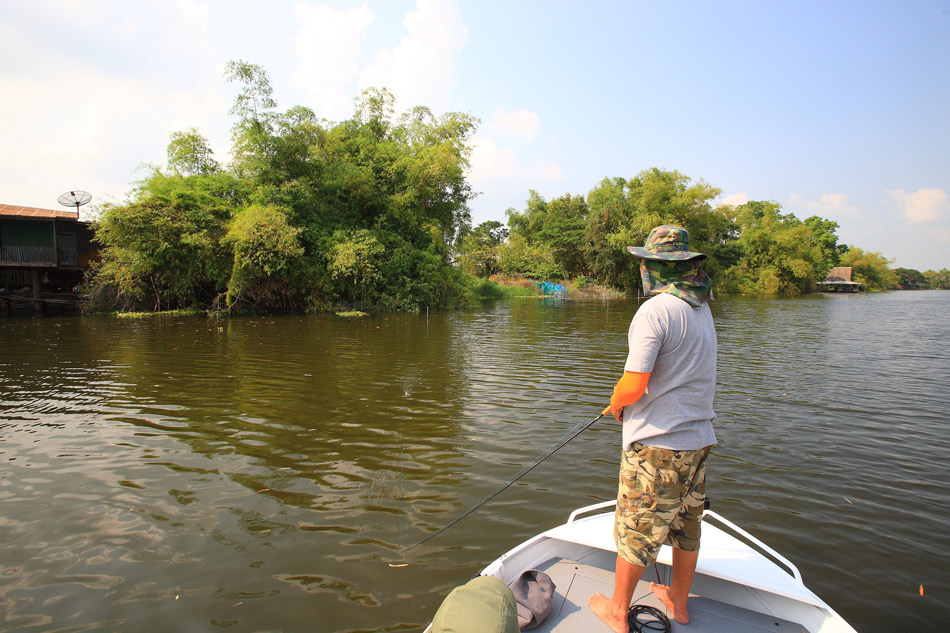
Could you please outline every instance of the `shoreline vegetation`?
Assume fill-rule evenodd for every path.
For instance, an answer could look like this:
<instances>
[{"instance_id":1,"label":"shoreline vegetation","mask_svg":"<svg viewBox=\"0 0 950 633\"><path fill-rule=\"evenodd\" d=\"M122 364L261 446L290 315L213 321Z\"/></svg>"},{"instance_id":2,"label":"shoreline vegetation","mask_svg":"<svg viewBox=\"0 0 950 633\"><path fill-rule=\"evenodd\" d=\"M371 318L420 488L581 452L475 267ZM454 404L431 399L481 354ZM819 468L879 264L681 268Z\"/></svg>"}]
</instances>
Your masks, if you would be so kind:
<instances>
[{"instance_id":1,"label":"shoreline vegetation","mask_svg":"<svg viewBox=\"0 0 950 633\"><path fill-rule=\"evenodd\" d=\"M574 280L568 283L549 284L562 289L557 292L545 292L541 283L520 276L510 277L495 274L492 279L481 279L476 281L471 289L475 302L517 298L533 298L540 299L553 297L567 299L617 299L626 296L625 292L616 289L590 284L583 280ZM214 312L195 308L155 311L146 311L108 312L117 318L130 319L156 317L209 316L221 316ZM348 318L362 318L370 314L360 310L339 310L334 312L336 316Z\"/></svg>"},{"instance_id":2,"label":"shoreline vegetation","mask_svg":"<svg viewBox=\"0 0 950 633\"><path fill-rule=\"evenodd\" d=\"M885 255L838 242L837 223L814 215L802 221L773 201L751 201L737 206L715 203L722 191L700 179L695 182L681 172L650 168L632 178L606 177L585 195L567 193L549 201L531 190L523 210L506 209L507 225L495 220L472 226L469 204L477 195L467 180L473 138L480 121L467 113L451 112L438 116L422 105L396 116L394 96L385 89L368 89L356 100L353 117L341 122L328 121L302 105L279 112L265 69L244 61L229 62L224 79L236 85L229 164L218 163L206 138L195 128L171 134L166 167L153 166L122 203L105 203L93 225L102 258L88 273L84 287L85 311L113 313L125 317L147 313L182 314L179 310L218 315L250 313L295 312L347 314L461 308L481 299L542 295L536 283L558 279L567 296L621 296L640 292L639 263L625 252L625 246L642 244L651 228L665 223L683 226L690 232L692 249L709 255L704 264L719 293L795 295L814 291L833 266L852 266L852 279L871 291L892 288L950 288L950 271L894 270Z\"/></svg>"}]
</instances>

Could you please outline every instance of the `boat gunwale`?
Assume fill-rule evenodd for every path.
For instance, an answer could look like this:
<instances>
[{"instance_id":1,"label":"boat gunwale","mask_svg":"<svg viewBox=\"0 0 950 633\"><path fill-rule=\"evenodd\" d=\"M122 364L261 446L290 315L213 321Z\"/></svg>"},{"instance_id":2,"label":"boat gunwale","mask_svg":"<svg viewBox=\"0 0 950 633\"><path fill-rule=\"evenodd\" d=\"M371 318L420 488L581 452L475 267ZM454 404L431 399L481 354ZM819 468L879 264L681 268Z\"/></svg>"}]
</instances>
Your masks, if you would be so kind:
<instances>
[{"instance_id":1,"label":"boat gunwale","mask_svg":"<svg viewBox=\"0 0 950 633\"><path fill-rule=\"evenodd\" d=\"M837 630L854 633L854 629L824 601L805 586L800 573L795 565L756 538L716 513L707 510L703 516L709 515L747 538L778 560L773 560L751 544L711 522L709 538L716 544L708 549L745 553L751 563L773 571L767 583L738 574L725 573L716 567L717 562L721 564L725 559L717 557L703 561L702 554L697 569L698 574L787 600L815 609L822 614L821 618L826 624L830 622L837 626ZM556 542L546 547L541 542L548 540L585 548L617 552L612 538L596 541L584 536L594 524L613 518L612 511L580 518L583 514L616 505L614 500L583 507L572 512L567 522L549 529L523 542L500 556L484 568L479 574L495 576L507 582L505 568L518 554L526 554L534 548L557 549ZM672 549L664 545L658 559L659 564L672 565ZM731 549L722 545L736 544ZM789 569L783 569L783 563L787 563ZM821 632L834 629L826 629L821 625ZM774 578L785 578L777 583Z\"/></svg>"}]
</instances>

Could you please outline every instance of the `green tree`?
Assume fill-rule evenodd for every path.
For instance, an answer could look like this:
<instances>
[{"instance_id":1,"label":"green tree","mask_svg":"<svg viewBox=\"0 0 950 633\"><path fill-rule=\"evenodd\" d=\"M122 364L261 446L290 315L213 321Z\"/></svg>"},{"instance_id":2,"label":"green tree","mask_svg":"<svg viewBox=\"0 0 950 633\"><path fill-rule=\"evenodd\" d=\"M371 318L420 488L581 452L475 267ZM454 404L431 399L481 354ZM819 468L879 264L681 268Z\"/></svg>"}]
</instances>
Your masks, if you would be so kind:
<instances>
[{"instance_id":1,"label":"green tree","mask_svg":"<svg viewBox=\"0 0 950 633\"><path fill-rule=\"evenodd\" d=\"M288 294L287 280L293 279L293 269L304 253L296 238L302 229L289 226L285 211L273 206L252 205L237 212L230 221L222 243L233 251L233 263L230 278L227 285L226 303L229 310L240 298L257 307L274 307L275 300L281 302Z\"/></svg>"},{"instance_id":2,"label":"green tree","mask_svg":"<svg viewBox=\"0 0 950 633\"><path fill-rule=\"evenodd\" d=\"M312 150L326 132L311 109L300 106L295 106L284 113L276 114L273 119L273 133L269 141L270 154L260 163L261 169L260 178L263 183L275 186L295 183L299 180L306 182L319 177L322 165L319 155Z\"/></svg>"},{"instance_id":3,"label":"green tree","mask_svg":"<svg viewBox=\"0 0 950 633\"><path fill-rule=\"evenodd\" d=\"M378 141L382 141L388 138L389 134L392 129L395 118L395 96L386 88L372 87L364 90L356 100L356 111L354 119L358 124L366 126L372 138Z\"/></svg>"},{"instance_id":4,"label":"green tree","mask_svg":"<svg viewBox=\"0 0 950 633\"><path fill-rule=\"evenodd\" d=\"M732 264L736 258L735 241L738 234L733 219L721 209L712 207L710 202L720 195L720 190L701 180L695 183L680 172L651 168L628 180L619 178L605 179L587 195L589 211L584 244L587 259L594 277L619 287L634 288L640 286L639 261L625 253L625 246L642 245L653 228L663 224L673 224L686 228L690 235L691 249L708 254L703 266L715 281L722 270Z\"/></svg>"},{"instance_id":5,"label":"green tree","mask_svg":"<svg viewBox=\"0 0 950 633\"><path fill-rule=\"evenodd\" d=\"M499 250L499 270L508 275L522 274L533 279L559 279L564 277L564 270L558 264L549 246L540 242L533 244L529 243L520 233L512 233L507 241Z\"/></svg>"},{"instance_id":6,"label":"green tree","mask_svg":"<svg viewBox=\"0 0 950 633\"><path fill-rule=\"evenodd\" d=\"M536 191L531 189L525 210L521 212L509 210L508 221L512 234L516 234L523 238L527 244L536 247L543 244L546 255L552 257L556 266L565 276L575 276L589 273L584 251L588 209L585 199L581 196L566 194L548 202Z\"/></svg>"},{"instance_id":7,"label":"green tree","mask_svg":"<svg viewBox=\"0 0 950 633\"><path fill-rule=\"evenodd\" d=\"M133 190L130 204L109 206L98 228L104 255L94 285L124 305L147 303L161 308L182 305L210 305L223 296L229 307L264 309L328 306L340 301L359 302L366 307L402 309L458 305L466 300L469 278L450 261L457 238L470 228L470 201L474 195L466 179L471 149L468 142L479 121L466 113L450 113L437 117L422 106L396 117L393 95L384 89L368 89L357 100L353 117L336 125L318 119L310 109L298 106L279 113L268 75L259 65L233 60L225 69L225 79L240 87L232 108L232 162L224 172L213 159L206 140L194 128L171 136L168 175L157 169Z\"/></svg>"},{"instance_id":8,"label":"green tree","mask_svg":"<svg viewBox=\"0 0 950 633\"><path fill-rule=\"evenodd\" d=\"M386 90L369 90L357 102L357 111L352 119L334 127L322 136L316 151L323 162L313 206L324 219L318 222L337 231L370 231L385 248L385 254L378 263L380 275L380 292L364 292L364 301L384 306L405 308L450 305L464 301L467 282L449 260L455 238L470 226L469 201L474 195L466 181L469 154L468 141L479 121L467 115L452 112L435 119L426 108L417 108L397 119L393 115L393 96Z\"/></svg>"},{"instance_id":9,"label":"green tree","mask_svg":"<svg viewBox=\"0 0 950 633\"><path fill-rule=\"evenodd\" d=\"M639 261L629 255L625 249L626 234L625 229L632 217L632 213L626 191L626 180L622 178L603 178L600 184L588 193L587 200L589 210L584 242L585 257L591 272L591 276L603 283L619 288L634 288L640 285Z\"/></svg>"},{"instance_id":10,"label":"green tree","mask_svg":"<svg viewBox=\"0 0 950 633\"><path fill-rule=\"evenodd\" d=\"M738 242L742 258L726 272L725 287L730 291L772 294L799 294L813 290L823 263L823 254L820 246L813 242L813 229L799 220L792 214L781 214L781 205L775 202L751 201L737 208L737 219L741 232Z\"/></svg>"},{"instance_id":11,"label":"green tree","mask_svg":"<svg viewBox=\"0 0 950 633\"><path fill-rule=\"evenodd\" d=\"M469 231L464 232L458 243L458 259L463 270L476 277L488 277L499 272L500 248L508 238L509 232L500 221L486 221Z\"/></svg>"},{"instance_id":12,"label":"green tree","mask_svg":"<svg viewBox=\"0 0 950 633\"><path fill-rule=\"evenodd\" d=\"M213 156L213 152L208 143L208 139L201 135L196 128L191 128L185 131L172 133L167 150L168 169L174 174L187 176L206 175L219 171L220 166Z\"/></svg>"},{"instance_id":13,"label":"green tree","mask_svg":"<svg viewBox=\"0 0 950 633\"><path fill-rule=\"evenodd\" d=\"M897 279L896 283L898 288L906 290L921 289L926 289L930 287L927 277L919 271L914 269L900 268L893 269Z\"/></svg>"},{"instance_id":14,"label":"green tree","mask_svg":"<svg viewBox=\"0 0 950 633\"><path fill-rule=\"evenodd\" d=\"M386 250L379 239L366 229L354 231L339 231L335 233L328 263L328 269L333 278L344 281L354 305L359 300L359 306L363 307L369 302L375 302L379 294L376 284L383 276L380 269L381 257Z\"/></svg>"},{"instance_id":15,"label":"green tree","mask_svg":"<svg viewBox=\"0 0 950 633\"><path fill-rule=\"evenodd\" d=\"M517 234L530 243L539 241L539 236L543 228L547 212L547 202L536 190L530 190L524 211L519 212L512 208L506 209L507 222L512 234Z\"/></svg>"},{"instance_id":16,"label":"green tree","mask_svg":"<svg viewBox=\"0 0 950 633\"><path fill-rule=\"evenodd\" d=\"M568 193L554 199L548 204L543 226L539 238L550 247L555 260L569 278L581 275L590 275L584 252L586 227L589 209L584 196L572 195Z\"/></svg>"},{"instance_id":17,"label":"green tree","mask_svg":"<svg viewBox=\"0 0 950 633\"><path fill-rule=\"evenodd\" d=\"M950 269L944 268L939 271L928 270L923 273L927 281L929 287L933 289L950 289Z\"/></svg>"},{"instance_id":18,"label":"green tree","mask_svg":"<svg viewBox=\"0 0 950 633\"><path fill-rule=\"evenodd\" d=\"M864 284L868 290L884 290L895 286L897 282L897 275L889 267L893 260L889 260L879 252L866 252L858 247L850 246L848 251L840 259L840 266L852 267L852 280Z\"/></svg>"},{"instance_id":19,"label":"green tree","mask_svg":"<svg viewBox=\"0 0 950 633\"><path fill-rule=\"evenodd\" d=\"M236 116L240 122L249 120L266 121L270 119L277 104L272 97L273 91L269 77L263 67L241 60L227 62L224 74L227 82L237 82L242 86L228 114Z\"/></svg>"},{"instance_id":20,"label":"green tree","mask_svg":"<svg viewBox=\"0 0 950 633\"><path fill-rule=\"evenodd\" d=\"M467 141L478 127L478 119L466 114L450 112L436 119L427 108L417 107L401 118L399 125L393 129L390 138L400 150L391 168L401 191L396 202L413 216L416 224L438 226L446 243L453 243L459 233L469 226L471 220L469 202L475 195L466 179L471 151Z\"/></svg>"},{"instance_id":21,"label":"green tree","mask_svg":"<svg viewBox=\"0 0 950 633\"><path fill-rule=\"evenodd\" d=\"M274 129L276 102L272 97L273 89L266 71L260 66L241 60L228 62L224 74L226 81L239 83L240 90L229 112L237 120L232 127L232 168L240 174L255 177L259 176L272 152L272 141Z\"/></svg>"},{"instance_id":22,"label":"green tree","mask_svg":"<svg viewBox=\"0 0 950 633\"><path fill-rule=\"evenodd\" d=\"M839 249L837 231L840 225L836 222L815 216L811 216L803 222L810 229L812 242L820 248L821 259L816 272L816 278L824 279L832 268L838 265L841 253Z\"/></svg>"},{"instance_id":23,"label":"green tree","mask_svg":"<svg viewBox=\"0 0 950 633\"><path fill-rule=\"evenodd\" d=\"M101 244L101 262L93 273L93 285L110 297L115 305L123 309L142 307L162 309L208 305L225 286L229 268L229 253L221 243L228 219L243 197L241 183L228 174L214 174L203 176L168 176L156 169L149 177L137 184L132 202L122 205L108 204L94 226L97 241Z\"/></svg>"}]
</instances>

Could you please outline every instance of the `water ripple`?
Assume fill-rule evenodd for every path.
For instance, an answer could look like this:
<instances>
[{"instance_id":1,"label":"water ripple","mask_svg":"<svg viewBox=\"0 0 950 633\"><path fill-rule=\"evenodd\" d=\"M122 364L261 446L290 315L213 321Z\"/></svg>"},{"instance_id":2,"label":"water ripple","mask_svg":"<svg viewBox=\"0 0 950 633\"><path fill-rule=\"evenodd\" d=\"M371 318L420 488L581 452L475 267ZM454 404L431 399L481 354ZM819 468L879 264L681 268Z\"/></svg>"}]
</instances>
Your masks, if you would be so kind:
<instances>
[{"instance_id":1,"label":"water ripple","mask_svg":"<svg viewBox=\"0 0 950 633\"><path fill-rule=\"evenodd\" d=\"M328 316L120 321L90 318L53 321L0 321L5 353L0 362L0 523L5 533L0 549L0 608L11 631L152 630L227 628L234 630L421 630L445 593L503 550L563 518L576 507L615 496L620 428L605 418L470 517L400 559L402 549L445 526L602 409L621 369L634 302L566 302L526 300L459 313L380 315L354 321ZM713 304L720 344L716 447L710 467L710 490L715 508L765 539L799 566L811 586L860 629L940 630L942 613L934 598L950 591L942 566L950 563L950 523L941 509L950 495L944 468L950 451L944 390L950 359L945 345L950 292L778 299L725 298Z\"/></svg>"}]
</instances>

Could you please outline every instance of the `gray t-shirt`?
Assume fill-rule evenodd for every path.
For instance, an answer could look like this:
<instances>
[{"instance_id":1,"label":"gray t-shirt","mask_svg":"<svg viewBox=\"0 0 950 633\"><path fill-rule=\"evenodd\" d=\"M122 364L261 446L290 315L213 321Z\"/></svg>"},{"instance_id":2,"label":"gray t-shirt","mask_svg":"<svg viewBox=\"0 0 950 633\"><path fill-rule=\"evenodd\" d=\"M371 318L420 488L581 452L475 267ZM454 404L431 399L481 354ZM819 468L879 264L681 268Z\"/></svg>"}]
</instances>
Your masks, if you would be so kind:
<instances>
[{"instance_id":1,"label":"gray t-shirt","mask_svg":"<svg viewBox=\"0 0 950 633\"><path fill-rule=\"evenodd\" d=\"M643 303L635 314L628 332L629 351L624 370L632 372L651 373L646 391L637 402L624 408L623 419L623 446L626 451L633 442L675 450L695 450L715 444L713 400L716 382L717 338L709 306L705 303L699 308L693 308L683 300L667 293L660 293Z\"/></svg>"}]
</instances>

